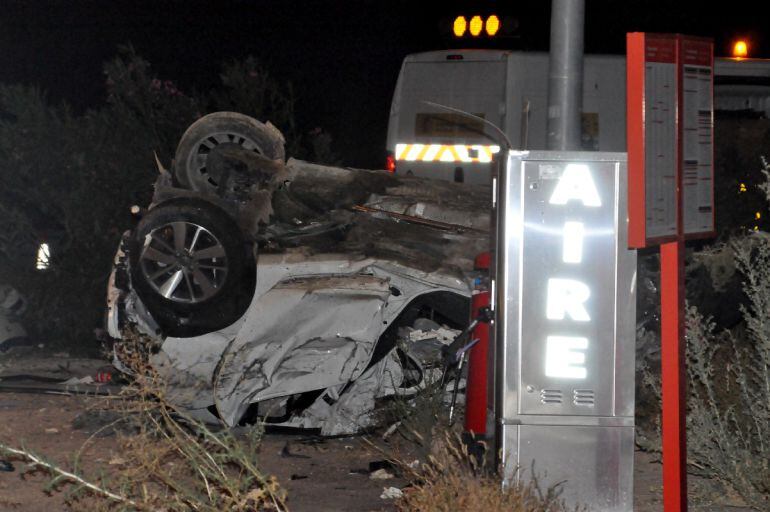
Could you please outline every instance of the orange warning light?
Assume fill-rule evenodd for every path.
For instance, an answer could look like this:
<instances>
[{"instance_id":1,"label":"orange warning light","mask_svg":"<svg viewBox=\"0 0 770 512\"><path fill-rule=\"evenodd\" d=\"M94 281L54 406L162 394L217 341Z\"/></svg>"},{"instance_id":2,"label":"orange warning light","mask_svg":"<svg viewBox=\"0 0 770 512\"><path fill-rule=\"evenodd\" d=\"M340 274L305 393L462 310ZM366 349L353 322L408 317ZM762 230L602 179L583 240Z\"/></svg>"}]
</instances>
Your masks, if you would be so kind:
<instances>
[{"instance_id":1,"label":"orange warning light","mask_svg":"<svg viewBox=\"0 0 770 512\"><path fill-rule=\"evenodd\" d=\"M495 36L499 30L500 26L500 20L497 15L492 15L487 18L485 25L485 30L488 36Z\"/></svg>"},{"instance_id":2,"label":"orange warning light","mask_svg":"<svg viewBox=\"0 0 770 512\"><path fill-rule=\"evenodd\" d=\"M748 56L748 45L746 41L742 40L739 40L734 43L732 53L733 57L740 58L744 58Z\"/></svg>"},{"instance_id":3,"label":"orange warning light","mask_svg":"<svg viewBox=\"0 0 770 512\"><path fill-rule=\"evenodd\" d=\"M470 21L470 26L469 30L471 35L475 37L480 35L483 27L483 21L481 17L477 15L472 17Z\"/></svg>"},{"instance_id":4,"label":"orange warning light","mask_svg":"<svg viewBox=\"0 0 770 512\"><path fill-rule=\"evenodd\" d=\"M462 37L465 33L467 25L467 22L464 16L459 16L455 18L453 25L453 32L456 37Z\"/></svg>"}]
</instances>

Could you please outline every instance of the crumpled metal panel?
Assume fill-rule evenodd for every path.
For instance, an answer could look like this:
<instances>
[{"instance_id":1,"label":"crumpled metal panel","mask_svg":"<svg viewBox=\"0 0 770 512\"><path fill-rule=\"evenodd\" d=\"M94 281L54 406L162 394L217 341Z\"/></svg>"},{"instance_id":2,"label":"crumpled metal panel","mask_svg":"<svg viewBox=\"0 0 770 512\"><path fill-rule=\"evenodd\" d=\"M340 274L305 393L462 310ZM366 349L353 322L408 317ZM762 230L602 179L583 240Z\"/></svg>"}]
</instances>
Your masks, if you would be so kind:
<instances>
[{"instance_id":1,"label":"crumpled metal panel","mask_svg":"<svg viewBox=\"0 0 770 512\"><path fill-rule=\"evenodd\" d=\"M320 397L297 418L292 421L294 425L303 428L320 428L321 435L330 436L356 433L362 429L370 426L377 421L375 405L375 399L386 394L392 394L395 387L401 384L403 375L400 364L394 352L392 352L384 358L370 367L358 378L341 392L339 396L335 396L335 390L331 390Z\"/></svg>"},{"instance_id":2,"label":"crumpled metal panel","mask_svg":"<svg viewBox=\"0 0 770 512\"><path fill-rule=\"evenodd\" d=\"M214 377L216 406L221 418L229 425L235 425L250 403L270 398L340 385L358 377L365 369L383 325L384 307L390 294L388 280L368 275L310 277L282 282L266 293L250 308L241 330L224 352Z\"/></svg>"},{"instance_id":3,"label":"crumpled metal panel","mask_svg":"<svg viewBox=\"0 0 770 512\"><path fill-rule=\"evenodd\" d=\"M244 316L228 327L192 338L159 337L151 316L133 290L116 291L114 280L110 281L111 312L116 315L114 326L118 329L118 313L157 343L160 349L152 358L152 364L167 381L167 397L172 404L205 421L217 421L208 409L214 403L222 419L230 425L236 424L250 404L314 390L325 390L312 405L280 425L319 429L326 435L354 433L372 423L375 398L395 393L402 380L400 364L392 353L369 367L372 353L383 332L413 299L428 292L447 291L466 296L470 294L468 283L459 277L441 272L425 272L392 262L344 254L309 254L301 252L259 255L256 289L250 306Z\"/></svg>"}]
</instances>

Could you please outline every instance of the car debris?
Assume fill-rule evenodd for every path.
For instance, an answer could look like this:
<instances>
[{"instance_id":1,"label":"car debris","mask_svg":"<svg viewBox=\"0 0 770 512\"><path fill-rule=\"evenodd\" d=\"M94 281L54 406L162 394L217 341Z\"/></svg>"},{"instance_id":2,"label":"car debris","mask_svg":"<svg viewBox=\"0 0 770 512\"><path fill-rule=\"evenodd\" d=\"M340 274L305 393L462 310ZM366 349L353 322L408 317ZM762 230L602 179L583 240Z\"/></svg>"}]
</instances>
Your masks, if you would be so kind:
<instances>
[{"instance_id":1,"label":"car debris","mask_svg":"<svg viewBox=\"0 0 770 512\"><path fill-rule=\"evenodd\" d=\"M393 474L384 469L379 469L369 474L369 478L373 480L385 480L394 478Z\"/></svg>"},{"instance_id":2,"label":"car debris","mask_svg":"<svg viewBox=\"0 0 770 512\"><path fill-rule=\"evenodd\" d=\"M275 127L233 112L220 112L200 118L182 136L171 172L160 166L151 205L132 209L141 216L136 227L124 234L108 286L108 332L115 340L115 367L128 372L120 357L120 346L129 330L139 331L148 341L152 366L167 380L169 401L197 419L234 426L258 417L268 425L319 430L322 435L353 434L376 423L376 402L390 396L410 397L441 373L441 348L451 343L468 322L474 274L473 257L488 249L490 188L391 175L386 172L324 166L290 158L284 162L283 137Z\"/></svg>"},{"instance_id":3,"label":"car debris","mask_svg":"<svg viewBox=\"0 0 770 512\"><path fill-rule=\"evenodd\" d=\"M403 494L402 490L396 487L384 487L380 498L384 500L397 499L402 498Z\"/></svg>"}]
</instances>

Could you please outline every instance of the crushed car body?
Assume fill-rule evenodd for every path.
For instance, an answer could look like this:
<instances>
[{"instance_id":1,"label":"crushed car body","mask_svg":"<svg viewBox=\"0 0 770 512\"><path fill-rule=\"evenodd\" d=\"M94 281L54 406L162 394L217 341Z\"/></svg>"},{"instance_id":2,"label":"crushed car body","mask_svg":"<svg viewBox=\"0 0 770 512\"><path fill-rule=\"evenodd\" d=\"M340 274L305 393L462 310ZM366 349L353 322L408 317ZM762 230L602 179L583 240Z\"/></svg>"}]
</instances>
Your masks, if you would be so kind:
<instances>
[{"instance_id":1,"label":"crushed car body","mask_svg":"<svg viewBox=\"0 0 770 512\"><path fill-rule=\"evenodd\" d=\"M142 216L136 227L124 235L110 280L108 295L108 329L118 348L127 329L134 329L152 341L151 364L166 380L169 401L199 419L233 426L257 417L268 424L320 430L323 435L354 433L376 422L376 401L391 396L413 394L435 377L441 364L441 350L467 325L474 282L473 258L488 248L489 188L393 176L383 172L323 166L292 159L284 163L282 135L273 127L235 113L215 113L201 119L189 128L179 144L172 173L160 168L151 207L134 209ZM115 364L122 367L118 349Z\"/></svg>"}]
</instances>

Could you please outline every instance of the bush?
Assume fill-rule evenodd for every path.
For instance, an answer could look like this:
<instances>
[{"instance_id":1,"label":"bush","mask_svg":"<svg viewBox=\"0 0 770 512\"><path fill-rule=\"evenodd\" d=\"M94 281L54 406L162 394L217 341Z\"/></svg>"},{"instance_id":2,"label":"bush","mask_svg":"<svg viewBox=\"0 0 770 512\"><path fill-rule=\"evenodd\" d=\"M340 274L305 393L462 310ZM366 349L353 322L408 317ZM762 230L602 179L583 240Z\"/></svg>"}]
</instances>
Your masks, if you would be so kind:
<instances>
[{"instance_id":1,"label":"bush","mask_svg":"<svg viewBox=\"0 0 770 512\"><path fill-rule=\"evenodd\" d=\"M487 512L566 512L570 510L580 511L579 506L574 509L568 508L560 497L561 491L560 485L542 491L536 479L527 474L503 488L500 476L487 472L483 466L477 465L476 458L470 455L463 444L457 437L447 433L434 448L434 454L429 457L428 462L415 468L402 463L404 469L414 482L413 486L404 489L404 495L397 503L398 510L405 512L468 512L481 510Z\"/></svg>"},{"instance_id":2,"label":"bush","mask_svg":"<svg viewBox=\"0 0 770 512\"><path fill-rule=\"evenodd\" d=\"M690 459L699 467L704 468L707 475L722 480L734 488L749 505L766 511L770 500L770 316L770 234L759 232L736 238L731 242L737 269L744 278L743 287L748 302L740 307L744 322L734 327L718 331L711 318L704 318L695 306L687 307L687 331L688 373L690 384L688 427ZM765 161L764 172L766 177L770 168Z\"/></svg>"},{"instance_id":3,"label":"bush","mask_svg":"<svg viewBox=\"0 0 770 512\"><path fill-rule=\"evenodd\" d=\"M317 129L303 138L294 123L292 87L278 83L251 58L224 66L221 89L204 96L183 93L173 82L153 75L150 64L128 47L104 66L108 101L102 107L75 115L67 105L51 105L43 92L34 87L0 84L0 282L12 285L29 300L25 324L33 337L71 349L84 348L97 349L92 330L102 325L106 283L121 233L132 225L129 206L148 203L157 171L153 151L167 164L171 163L180 136L193 120L213 110L225 108L243 112L265 121L271 120L286 133L291 155L313 159L315 154L333 161L329 135ZM50 247L50 267L44 271L35 270L37 248L43 241Z\"/></svg>"}]
</instances>

